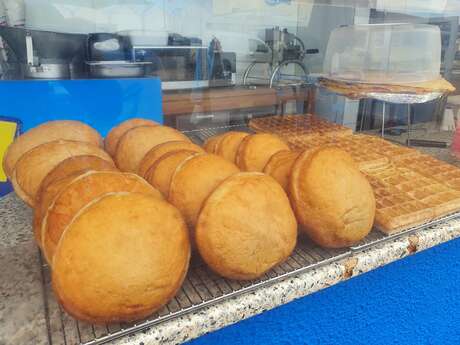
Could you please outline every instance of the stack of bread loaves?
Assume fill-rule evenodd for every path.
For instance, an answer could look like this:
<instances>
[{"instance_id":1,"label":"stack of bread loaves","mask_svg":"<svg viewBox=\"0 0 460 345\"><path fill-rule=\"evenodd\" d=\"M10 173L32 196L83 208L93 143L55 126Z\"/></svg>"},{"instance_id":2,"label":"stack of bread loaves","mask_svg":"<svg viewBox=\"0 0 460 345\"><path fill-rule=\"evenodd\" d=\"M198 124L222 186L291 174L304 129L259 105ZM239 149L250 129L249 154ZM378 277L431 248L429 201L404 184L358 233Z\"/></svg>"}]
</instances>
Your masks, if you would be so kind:
<instances>
[{"instance_id":1,"label":"stack of bread loaves","mask_svg":"<svg viewBox=\"0 0 460 345\"><path fill-rule=\"evenodd\" d=\"M132 173L119 171L109 155L101 147L102 139L97 132L85 124L74 121L53 121L32 129L21 136L10 146L3 163L18 195L34 209L33 226L36 240L52 270L53 289L60 303L70 314L79 319L95 323L117 322L141 319L158 309L172 298L180 287L188 269L190 254L190 244L187 228L179 211L162 197L161 193L140 177ZM106 140L107 148L114 141ZM145 120L136 120L145 125Z\"/></svg>"},{"instance_id":2,"label":"stack of bread loaves","mask_svg":"<svg viewBox=\"0 0 460 345\"><path fill-rule=\"evenodd\" d=\"M181 133L169 127L138 124L130 120L113 129L109 134L106 141L115 149L106 149L112 152L118 167L123 171L135 171L160 191L167 200L179 209L187 224L192 240L192 246L196 247L207 264L215 271L225 277L235 279L255 279L287 258L292 252L295 246L297 237L297 224L286 194L273 178L260 172L242 173L235 164L215 154L208 154L199 146L193 143ZM228 137L225 145L220 146L223 154L233 157L240 141L247 135L243 133L235 133L235 137ZM281 141L282 148L288 148ZM264 164L256 161L257 165Z\"/></svg>"},{"instance_id":3,"label":"stack of bread loaves","mask_svg":"<svg viewBox=\"0 0 460 345\"><path fill-rule=\"evenodd\" d=\"M94 323L131 321L144 318L168 302L181 286L188 269L192 247L196 248L206 263L219 274L230 279L255 279L288 258L294 249L297 239L297 222L315 242L328 247L349 246L367 235L372 226L375 208L373 191L348 154L336 148L323 148L302 152L294 152L278 137L267 133L255 134L231 132L209 139L202 148L178 131L145 119L130 119L113 128L105 139L105 150L101 148L103 141L99 134L89 126L75 121L53 121L34 128L18 138L8 149L3 164L17 194L34 209L33 227L36 240L52 270L53 288L60 303L73 317Z\"/></svg>"},{"instance_id":4,"label":"stack of bread loaves","mask_svg":"<svg viewBox=\"0 0 460 345\"><path fill-rule=\"evenodd\" d=\"M301 229L305 233L315 242L322 246L336 248L351 246L364 238L371 231L375 214L375 199L373 191L365 176L360 172L357 166L349 154L337 148L321 148L299 152L291 151L287 145L275 135L264 133L250 135L242 132L230 132L209 138L203 147L209 152L217 154L230 161L236 163L243 171L262 171L275 179L288 194Z\"/></svg>"}]
</instances>

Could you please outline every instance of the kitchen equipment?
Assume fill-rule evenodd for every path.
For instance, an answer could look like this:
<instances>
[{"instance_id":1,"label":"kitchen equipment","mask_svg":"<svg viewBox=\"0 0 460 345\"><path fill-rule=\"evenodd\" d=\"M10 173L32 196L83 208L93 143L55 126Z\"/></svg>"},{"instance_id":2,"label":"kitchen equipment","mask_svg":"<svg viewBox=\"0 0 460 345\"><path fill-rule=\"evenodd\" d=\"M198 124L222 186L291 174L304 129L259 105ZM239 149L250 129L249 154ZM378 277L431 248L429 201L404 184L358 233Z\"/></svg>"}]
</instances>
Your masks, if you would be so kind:
<instances>
[{"instance_id":1,"label":"kitchen equipment","mask_svg":"<svg viewBox=\"0 0 460 345\"><path fill-rule=\"evenodd\" d=\"M176 33L170 33L168 37L168 46L201 46L202 44L202 40L198 38L194 37L186 37Z\"/></svg>"},{"instance_id":2,"label":"kitchen equipment","mask_svg":"<svg viewBox=\"0 0 460 345\"><path fill-rule=\"evenodd\" d=\"M236 81L236 54L229 52L224 52L221 45L220 41L215 37L211 42L209 47L208 54L208 68L209 74L210 86L214 87L235 85Z\"/></svg>"},{"instance_id":3,"label":"kitchen equipment","mask_svg":"<svg viewBox=\"0 0 460 345\"><path fill-rule=\"evenodd\" d=\"M120 61L92 61L90 62L86 62L89 68L89 72L91 77L96 78L132 78L145 77L148 73L149 66L153 64L150 62L142 62Z\"/></svg>"},{"instance_id":4,"label":"kitchen equipment","mask_svg":"<svg viewBox=\"0 0 460 345\"><path fill-rule=\"evenodd\" d=\"M208 48L201 45L201 39L191 37L187 37L177 34L169 34L168 39L168 45L133 45L132 50L132 60L135 62L151 62L151 75L159 77L162 81L162 88L165 90L173 90L202 88L220 86L230 86L235 85L236 73L236 53L224 52L220 49Z\"/></svg>"},{"instance_id":5,"label":"kitchen equipment","mask_svg":"<svg viewBox=\"0 0 460 345\"><path fill-rule=\"evenodd\" d=\"M210 74L209 79L211 87L228 86L234 86L236 83L236 53L230 52L222 52L220 53L213 53L213 59L214 63L210 70Z\"/></svg>"},{"instance_id":6,"label":"kitchen equipment","mask_svg":"<svg viewBox=\"0 0 460 345\"><path fill-rule=\"evenodd\" d=\"M255 46L255 50L249 54L254 57L254 61L248 66L243 75L243 84L246 85L250 84L249 80L262 82L272 87L283 84L294 85L305 84L307 79L308 71L303 61L307 54L314 54L318 53L318 49L306 49L302 40L297 36L289 32L286 28L281 30L279 27L265 29L265 41L254 40L250 40L250 45ZM265 79L254 73L259 65L264 65L268 67L269 77Z\"/></svg>"},{"instance_id":7,"label":"kitchen equipment","mask_svg":"<svg viewBox=\"0 0 460 345\"><path fill-rule=\"evenodd\" d=\"M112 33L92 33L88 34L87 43L87 61L124 61L129 60L130 57L131 45L128 38Z\"/></svg>"},{"instance_id":8,"label":"kitchen equipment","mask_svg":"<svg viewBox=\"0 0 460 345\"><path fill-rule=\"evenodd\" d=\"M179 89L201 88L209 86L209 81L207 69L207 48L199 46L134 46L133 49L134 62L149 62L151 65L151 75L159 77L162 81L162 88L166 90Z\"/></svg>"},{"instance_id":9,"label":"kitchen equipment","mask_svg":"<svg viewBox=\"0 0 460 345\"><path fill-rule=\"evenodd\" d=\"M341 27L333 30L330 36L324 62L324 72L329 78L363 83L392 84L410 83L434 80L440 78L441 59L441 34L438 26L423 24L366 24Z\"/></svg>"},{"instance_id":10,"label":"kitchen equipment","mask_svg":"<svg viewBox=\"0 0 460 345\"><path fill-rule=\"evenodd\" d=\"M165 31L155 31L133 30L127 30L125 31L121 31L117 34L128 40L134 46L166 46L168 43L168 33Z\"/></svg>"},{"instance_id":11,"label":"kitchen equipment","mask_svg":"<svg viewBox=\"0 0 460 345\"><path fill-rule=\"evenodd\" d=\"M53 32L23 29L4 26L0 26L0 35L6 42L15 55L20 66L24 78L29 79L64 79L72 77L78 77L82 75L85 49L86 35L57 33Z\"/></svg>"}]
</instances>

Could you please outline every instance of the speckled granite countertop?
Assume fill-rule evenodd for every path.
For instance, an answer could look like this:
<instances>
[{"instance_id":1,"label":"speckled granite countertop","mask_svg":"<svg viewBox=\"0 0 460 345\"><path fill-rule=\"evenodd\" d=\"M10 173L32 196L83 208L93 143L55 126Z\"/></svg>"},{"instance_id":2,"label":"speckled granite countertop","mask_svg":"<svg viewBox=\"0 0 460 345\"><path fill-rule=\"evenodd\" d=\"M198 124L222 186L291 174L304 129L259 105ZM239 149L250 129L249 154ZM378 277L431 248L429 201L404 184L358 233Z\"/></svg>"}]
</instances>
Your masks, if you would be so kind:
<instances>
[{"instance_id":1,"label":"speckled granite countertop","mask_svg":"<svg viewBox=\"0 0 460 345\"><path fill-rule=\"evenodd\" d=\"M38 251L31 230L31 223L32 211L21 202L13 193L0 200L0 295L0 344L48 344L43 298L42 283L42 277L40 269Z\"/></svg>"},{"instance_id":2,"label":"speckled granite countertop","mask_svg":"<svg viewBox=\"0 0 460 345\"><path fill-rule=\"evenodd\" d=\"M138 344L179 343L199 336L286 303L406 256L460 236L460 219L453 219L412 233L355 253L343 260L326 265L242 295L222 301L217 304L163 323L138 333L110 342L114 344ZM0 265L1 269L0 290L2 297L0 301L0 345L13 344L48 344L48 336L45 317L41 276L38 251L33 239L31 228L31 212L13 193L0 200Z\"/></svg>"}]
</instances>

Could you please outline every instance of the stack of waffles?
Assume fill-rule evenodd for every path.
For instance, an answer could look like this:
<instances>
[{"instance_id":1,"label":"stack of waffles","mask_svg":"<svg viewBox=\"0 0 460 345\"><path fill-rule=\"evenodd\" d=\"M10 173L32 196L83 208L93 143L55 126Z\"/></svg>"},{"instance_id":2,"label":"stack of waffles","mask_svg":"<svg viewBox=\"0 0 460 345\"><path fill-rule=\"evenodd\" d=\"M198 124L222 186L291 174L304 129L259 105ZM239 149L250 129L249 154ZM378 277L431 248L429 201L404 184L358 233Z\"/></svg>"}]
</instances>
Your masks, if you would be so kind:
<instances>
[{"instance_id":1,"label":"stack of waffles","mask_svg":"<svg viewBox=\"0 0 460 345\"><path fill-rule=\"evenodd\" d=\"M333 123L307 113L306 115L292 115L274 116L252 119L249 123L249 127L256 132L264 132L276 134L284 139L288 142L293 139L312 138L312 137L319 138L326 136L345 136L352 135L352 130L344 126Z\"/></svg>"},{"instance_id":2,"label":"stack of waffles","mask_svg":"<svg viewBox=\"0 0 460 345\"><path fill-rule=\"evenodd\" d=\"M311 149L324 146L337 147L347 152L354 157L355 160L358 164L361 170L369 168L384 166L389 163L389 158L386 156L379 153L376 149L377 145L375 145L373 141L369 140L374 137L361 135L353 135L338 137L327 135L317 138L291 138L290 145L293 150L298 150Z\"/></svg>"},{"instance_id":3,"label":"stack of waffles","mask_svg":"<svg viewBox=\"0 0 460 345\"><path fill-rule=\"evenodd\" d=\"M452 188L446 183L443 183L431 177L423 175L407 167L392 162L383 167L367 169L363 171L367 176L374 189L377 207L376 212L376 224L383 231L387 233L391 233L422 224L460 210L460 191ZM418 160L420 157L413 156L412 159Z\"/></svg>"},{"instance_id":4,"label":"stack of waffles","mask_svg":"<svg viewBox=\"0 0 460 345\"><path fill-rule=\"evenodd\" d=\"M357 162L361 170L368 178L374 189L377 207L376 212L376 225L383 232L390 234L431 221L460 210L460 169L422 153L414 149L394 144L378 137L366 135L353 135L345 134L339 135L333 130L328 131L324 128L336 128L325 121L320 119L321 127L321 133L306 134L315 127L308 128L303 132L299 128L301 122L316 123L316 120L288 120L287 122L295 123L295 127L289 131L285 122L279 131L271 131L277 134L281 133L290 133L287 139L292 149L297 150L312 149L316 147L329 146L338 147L349 153ZM281 121L280 117L272 118L266 121L266 131L269 123L273 124Z\"/></svg>"}]
</instances>

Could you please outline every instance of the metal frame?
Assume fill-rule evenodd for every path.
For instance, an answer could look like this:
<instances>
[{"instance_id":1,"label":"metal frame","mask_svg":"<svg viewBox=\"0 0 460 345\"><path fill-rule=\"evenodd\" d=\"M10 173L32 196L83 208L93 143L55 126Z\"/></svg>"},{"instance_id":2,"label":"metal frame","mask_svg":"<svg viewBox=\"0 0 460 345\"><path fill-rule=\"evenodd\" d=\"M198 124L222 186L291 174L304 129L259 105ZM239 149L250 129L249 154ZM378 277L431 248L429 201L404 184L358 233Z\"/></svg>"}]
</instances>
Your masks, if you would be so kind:
<instances>
[{"instance_id":1,"label":"metal frame","mask_svg":"<svg viewBox=\"0 0 460 345\"><path fill-rule=\"evenodd\" d=\"M193 257L189 272L180 291L163 309L153 314L149 319L137 323L96 326L77 321L64 312L55 300L51 287L50 270L40 255L45 313L49 343L71 345L79 344L90 345L104 344L119 338L140 332L170 320L175 319L232 298L276 283L285 279L309 272L314 269L352 256L357 253L398 238L452 219L460 219L460 212L419 226L411 228L393 235L387 235L375 229L359 244L350 248L342 249L333 249L321 248L302 236L299 240L296 248L287 261L279 265L258 279L248 282L231 280L220 277L207 268L205 264L197 257ZM229 126L209 129L195 130L186 132L193 140L199 142L215 134L227 131ZM241 125L235 125L230 128L249 131L248 127Z\"/></svg>"}]
</instances>

